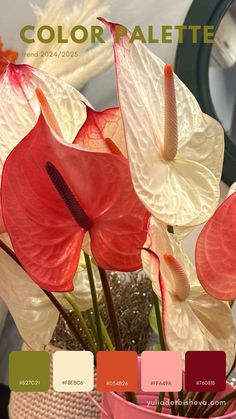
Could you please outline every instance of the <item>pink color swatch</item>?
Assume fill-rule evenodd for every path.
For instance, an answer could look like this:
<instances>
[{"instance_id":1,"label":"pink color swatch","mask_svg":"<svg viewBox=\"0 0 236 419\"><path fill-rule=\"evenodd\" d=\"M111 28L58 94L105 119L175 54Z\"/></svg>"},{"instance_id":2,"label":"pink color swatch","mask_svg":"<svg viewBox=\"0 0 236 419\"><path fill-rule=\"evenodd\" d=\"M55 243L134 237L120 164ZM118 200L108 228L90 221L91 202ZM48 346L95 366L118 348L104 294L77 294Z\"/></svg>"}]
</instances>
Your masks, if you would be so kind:
<instances>
[{"instance_id":1,"label":"pink color swatch","mask_svg":"<svg viewBox=\"0 0 236 419\"><path fill-rule=\"evenodd\" d=\"M153 392L157 391L160 392L171 391L176 392L182 390L182 357L181 352L165 351L167 352L159 351L146 351L142 353L141 360L141 385L142 391L147 392Z\"/></svg>"}]
</instances>

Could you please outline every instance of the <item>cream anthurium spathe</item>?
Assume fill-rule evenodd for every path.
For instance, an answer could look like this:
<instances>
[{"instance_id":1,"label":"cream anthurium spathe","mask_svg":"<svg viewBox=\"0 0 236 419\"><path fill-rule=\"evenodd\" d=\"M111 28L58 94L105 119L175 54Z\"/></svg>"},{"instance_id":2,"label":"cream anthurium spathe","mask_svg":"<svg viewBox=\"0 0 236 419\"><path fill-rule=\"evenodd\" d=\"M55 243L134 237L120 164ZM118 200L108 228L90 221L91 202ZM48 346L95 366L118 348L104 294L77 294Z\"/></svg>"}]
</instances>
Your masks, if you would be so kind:
<instances>
[{"instance_id":1,"label":"cream anthurium spathe","mask_svg":"<svg viewBox=\"0 0 236 419\"><path fill-rule=\"evenodd\" d=\"M168 233L165 225L157 222L156 220L152 219L149 232L149 236L144 248L150 248L152 252L143 250L142 255L143 266L145 271L152 281L153 289L157 296L162 299L163 309L163 319L166 341L169 350L181 351L196 350L221 350L226 352L227 356L227 371L229 371L234 361L236 345L236 328L232 312L228 303L214 299L205 292L198 281L195 269L192 263L184 253L179 243L173 235ZM159 274L161 271L162 285L160 288Z\"/></svg>"},{"instance_id":2,"label":"cream anthurium spathe","mask_svg":"<svg viewBox=\"0 0 236 419\"><path fill-rule=\"evenodd\" d=\"M153 216L167 224L174 226L191 226L203 223L209 218L217 207L219 196L219 182L221 175L224 150L224 134L221 125L216 121L207 115L203 114L195 98L187 88L172 71L170 66L165 64L156 56L140 41L131 41L131 34L124 31L121 26L101 19L109 27L114 39L113 46L114 50L118 92L124 127L133 183L138 196ZM117 34L120 30L119 40L117 43Z\"/></svg>"},{"instance_id":3,"label":"cream anthurium spathe","mask_svg":"<svg viewBox=\"0 0 236 419\"><path fill-rule=\"evenodd\" d=\"M51 339L58 320L58 312L51 302L41 289L35 284L27 274L4 250L0 249L0 296L6 304L16 324L18 330L23 339L32 350L42 350L49 343ZM9 247L11 247L9 236L6 234L1 234L1 240Z\"/></svg>"},{"instance_id":4,"label":"cream anthurium spathe","mask_svg":"<svg viewBox=\"0 0 236 419\"><path fill-rule=\"evenodd\" d=\"M58 321L59 313L47 296L19 265L15 260L13 260L1 247L0 252L0 297L4 301L14 320L18 330L22 338L32 350L41 350L50 342ZM92 300L87 272L84 262L84 257L81 256L77 272L74 279L74 289L73 294L79 309L85 311L93 307ZM93 269L95 285L98 300L102 299L103 293L100 278L97 267L93 264ZM64 293L54 293L54 295L63 306L68 309L71 308L64 297ZM1 238L2 242L12 250L12 247L10 239L7 233L2 233Z\"/></svg>"}]
</instances>

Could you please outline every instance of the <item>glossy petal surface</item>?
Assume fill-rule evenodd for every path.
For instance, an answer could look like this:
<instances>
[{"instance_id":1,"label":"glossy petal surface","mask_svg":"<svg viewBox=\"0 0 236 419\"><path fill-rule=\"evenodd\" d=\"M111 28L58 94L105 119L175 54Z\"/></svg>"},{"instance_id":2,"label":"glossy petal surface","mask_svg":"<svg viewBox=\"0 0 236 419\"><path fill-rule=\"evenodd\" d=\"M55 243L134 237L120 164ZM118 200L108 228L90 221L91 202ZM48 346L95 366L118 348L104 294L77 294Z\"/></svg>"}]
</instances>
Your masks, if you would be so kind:
<instances>
[{"instance_id":1,"label":"glossy petal surface","mask_svg":"<svg viewBox=\"0 0 236 419\"><path fill-rule=\"evenodd\" d=\"M178 135L178 152L173 162L163 161L165 99L164 76L165 64L157 57L148 50L144 44L138 41L130 42L130 33L125 36L121 37L119 42L114 42L114 47L118 88L119 97L124 126L132 177L136 192L144 204L155 217L167 224L174 225L197 225L207 220L215 210L219 199L219 182L221 174L224 149L224 139L223 130L219 123L202 113L194 97L184 84L174 75L177 107ZM107 23L114 37L115 24Z\"/></svg>"},{"instance_id":2,"label":"glossy petal surface","mask_svg":"<svg viewBox=\"0 0 236 419\"><path fill-rule=\"evenodd\" d=\"M234 300L236 297L236 214L236 193L233 193L217 210L213 216L204 227L199 236L196 247L196 265L198 277L203 287L207 293L216 298L222 300Z\"/></svg>"},{"instance_id":3,"label":"glossy petal surface","mask_svg":"<svg viewBox=\"0 0 236 419\"><path fill-rule=\"evenodd\" d=\"M125 158L109 154L83 151L78 146L66 144L56 138L41 115L35 127L13 151L8 158L4 167L2 183L2 201L4 221L11 238L16 253L28 273L41 287L51 291L69 291L73 289L73 279L77 269L82 243L86 230L78 225L65 203L48 176L46 169L46 165L48 161L55 166L93 224L90 229L92 253L99 265L105 269L122 270L127 271L139 269L141 265L140 249L146 238L146 232L149 215L139 200L133 189L127 162Z\"/></svg>"},{"instance_id":4,"label":"glossy petal surface","mask_svg":"<svg viewBox=\"0 0 236 419\"><path fill-rule=\"evenodd\" d=\"M26 65L15 65L11 64L6 66L4 72L0 78L0 175L1 175L4 162L11 151L29 132L36 124L40 111L38 100L35 91L37 87L41 89L48 98L49 103L54 113L60 122L60 127L66 141L73 142L78 130L81 126L86 118L86 107L80 100L86 101L78 91L66 83L39 70ZM0 219L0 231L4 231L4 227Z\"/></svg>"},{"instance_id":5,"label":"glossy petal surface","mask_svg":"<svg viewBox=\"0 0 236 419\"><path fill-rule=\"evenodd\" d=\"M151 246L151 249L157 254L160 259L160 268L164 282L166 286L165 301L165 324L167 345L170 350L181 351L196 350L224 350L227 354L227 369L229 370L233 363L235 355L236 341L236 330L234 321L232 311L227 303L215 299L205 293L198 280L194 266L184 253L178 241L174 239L172 235L167 233L165 226L160 224L152 220L149 231L149 238L145 247ZM176 296L176 278L163 257L164 253L170 253L174 255L178 262L182 265L189 280L190 288L190 294L186 300L180 301ZM152 281L153 288L160 299L161 296L160 290L157 279L159 274L158 267L150 253L143 251L142 254L143 265L146 272Z\"/></svg>"},{"instance_id":6,"label":"glossy petal surface","mask_svg":"<svg viewBox=\"0 0 236 419\"><path fill-rule=\"evenodd\" d=\"M87 118L84 124L78 133L76 137L74 142L82 147L91 151L106 152L113 152L108 146L107 139L111 139L114 144L120 151L122 155L127 156L126 146L125 142L122 118L120 108L112 108L99 112L87 107Z\"/></svg>"},{"instance_id":7,"label":"glossy petal surface","mask_svg":"<svg viewBox=\"0 0 236 419\"><path fill-rule=\"evenodd\" d=\"M19 267L17 263L12 260L3 250L0 250L0 296L5 302L12 315L20 334L25 342L34 350L42 350L50 341L57 323L58 317L58 312L44 293L32 280L23 269ZM8 246L11 246L9 237L5 234L0 237Z\"/></svg>"}]
</instances>

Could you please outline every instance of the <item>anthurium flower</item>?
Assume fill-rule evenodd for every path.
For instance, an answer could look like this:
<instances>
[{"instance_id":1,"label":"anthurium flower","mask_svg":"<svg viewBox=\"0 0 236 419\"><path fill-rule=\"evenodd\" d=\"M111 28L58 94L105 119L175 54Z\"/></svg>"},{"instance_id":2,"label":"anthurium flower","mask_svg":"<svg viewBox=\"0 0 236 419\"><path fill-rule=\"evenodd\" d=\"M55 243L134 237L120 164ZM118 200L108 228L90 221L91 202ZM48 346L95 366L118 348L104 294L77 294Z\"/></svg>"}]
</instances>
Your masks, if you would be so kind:
<instances>
[{"instance_id":1,"label":"anthurium flower","mask_svg":"<svg viewBox=\"0 0 236 419\"><path fill-rule=\"evenodd\" d=\"M60 129L63 134L63 138L69 142L73 142L78 130L84 122L86 118L86 108L81 99L86 102L86 99L75 89L64 82L30 66L9 64L5 61L5 66L0 77L0 99L1 103L0 110L0 119L1 123L0 138L0 177L2 172L3 164L10 152L28 133L35 125L40 112L40 108L39 103L35 94L35 88L41 88L44 93L48 95L48 100L53 112L57 117L60 122ZM0 231L4 231L4 227L0 216Z\"/></svg>"},{"instance_id":2,"label":"anthurium flower","mask_svg":"<svg viewBox=\"0 0 236 419\"><path fill-rule=\"evenodd\" d=\"M137 194L153 216L169 225L197 225L207 220L212 214L217 206L219 195L219 180L221 175L224 149L224 137L223 130L219 123L207 115L203 114L195 98L184 84L174 75L170 66L164 64L161 60L148 50L142 42L138 41L131 42L131 34L119 25L102 20L110 29L114 39L115 64L120 105L123 119L132 179Z\"/></svg>"},{"instance_id":3,"label":"anthurium flower","mask_svg":"<svg viewBox=\"0 0 236 419\"><path fill-rule=\"evenodd\" d=\"M161 298L161 292L159 278L160 271L165 285L161 288L164 295L164 319L166 342L169 349L178 351L199 350L222 350L226 352L227 356L227 369L229 370L233 363L235 357L236 337L236 330L232 312L227 302L217 300L205 293L198 280L194 266L183 252L179 242L174 238L172 234L168 234L165 226L152 219L149 231L149 237L144 247L151 249L151 252L143 250L142 255L143 266L145 271L152 281L153 288L158 297Z\"/></svg>"},{"instance_id":4,"label":"anthurium flower","mask_svg":"<svg viewBox=\"0 0 236 419\"><path fill-rule=\"evenodd\" d=\"M196 267L199 280L208 294L220 300L232 300L236 298L236 243L235 239L236 235L236 193L232 193L222 204L217 210L211 219L205 225L198 238L196 248Z\"/></svg>"},{"instance_id":5,"label":"anthurium flower","mask_svg":"<svg viewBox=\"0 0 236 419\"><path fill-rule=\"evenodd\" d=\"M70 291L74 288L72 281L77 268L83 239L86 232L90 233L92 254L101 268L122 271L132 271L141 268L140 250L145 240L149 215L139 200L133 188L127 160L123 157L110 153L102 153L85 151L75 144L71 145L64 142L50 128L41 114L38 121L31 132L15 147L5 163L2 181L2 204L4 221L17 255L26 270L35 282L48 291ZM46 119L51 120L52 114Z\"/></svg>"},{"instance_id":6,"label":"anthurium flower","mask_svg":"<svg viewBox=\"0 0 236 419\"><path fill-rule=\"evenodd\" d=\"M74 143L79 145L83 149L91 151L106 152L124 156L127 157L127 153L125 141L123 125L120 108L111 108L101 111L97 111L88 106L87 107L87 117L84 124L79 131L74 141Z\"/></svg>"},{"instance_id":7,"label":"anthurium flower","mask_svg":"<svg viewBox=\"0 0 236 419\"><path fill-rule=\"evenodd\" d=\"M9 256L1 249L0 252L0 296L6 304L10 312L23 339L32 349L37 350L43 349L49 343L51 339L58 320L58 312L51 302L41 289L36 285L22 268ZM7 234L2 234L1 238L8 247L12 247Z\"/></svg>"}]
</instances>

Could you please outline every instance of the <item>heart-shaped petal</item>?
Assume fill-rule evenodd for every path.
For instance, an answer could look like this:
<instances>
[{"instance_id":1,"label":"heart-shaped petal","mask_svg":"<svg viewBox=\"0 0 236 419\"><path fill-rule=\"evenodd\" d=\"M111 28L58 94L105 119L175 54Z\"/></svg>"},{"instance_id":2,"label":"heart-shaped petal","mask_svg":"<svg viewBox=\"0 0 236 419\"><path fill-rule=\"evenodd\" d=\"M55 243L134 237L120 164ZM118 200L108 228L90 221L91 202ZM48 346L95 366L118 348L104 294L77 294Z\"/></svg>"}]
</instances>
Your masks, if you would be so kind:
<instances>
[{"instance_id":1,"label":"heart-shaped petal","mask_svg":"<svg viewBox=\"0 0 236 419\"><path fill-rule=\"evenodd\" d=\"M17 65L9 64L4 66L4 71L0 77L0 177L1 175L4 162L11 151L29 132L36 124L40 111L39 103L35 94L35 89L40 87L47 96L53 112L60 122L60 128L66 141L72 143L79 129L86 119L86 107L83 102L87 100L75 89L61 80L51 76L44 72L26 65ZM5 228L2 219L2 215L0 215L0 232L4 232Z\"/></svg>"},{"instance_id":2,"label":"heart-shaped petal","mask_svg":"<svg viewBox=\"0 0 236 419\"><path fill-rule=\"evenodd\" d=\"M223 129L218 122L203 114L193 95L177 76L172 76L169 66L165 70L165 65L160 59L150 52L142 42L130 40L132 35L128 32L119 37L121 26L101 20L109 27L114 39L114 47L118 92L123 120L132 177L135 189L143 203L154 216L169 225L197 225L207 220L215 210L219 199L219 182L223 163L224 137ZM171 134L178 136L177 154L173 153L174 165L168 158L164 159L165 143L165 135L171 140ZM196 192L197 200L188 194L191 188ZM168 173L172 173L171 181ZM177 165L181 166L178 173ZM176 120L178 126L176 131Z\"/></svg>"},{"instance_id":3,"label":"heart-shaped petal","mask_svg":"<svg viewBox=\"0 0 236 419\"><path fill-rule=\"evenodd\" d=\"M236 297L236 236L236 192L227 198L204 227L198 238L196 248L196 265L198 277L203 287L209 295L221 300L234 300Z\"/></svg>"},{"instance_id":4,"label":"heart-shaped petal","mask_svg":"<svg viewBox=\"0 0 236 419\"><path fill-rule=\"evenodd\" d=\"M79 146L68 144L55 137L42 115L41 115L34 129L17 145L8 158L4 166L2 182L2 202L4 221L11 238L16 254L29 274L41 287L50 291L71 291L73 287L73 279L77 269L83 239L86 231L90 232L92 253L99 265L105 269L129 271L141 268L141 248L146 238L149 215L137 197L132 185L128 164L126 158L107 153L100 153L81 150Z\"/></svg>"},{"instance_id":5,"label":"heart-shaped petal","mask_svg":"<svg viewBox=\"0 0 236 419\"><path fill-rule=\"evenodd\" d=\"M81 147L91 151L108 152L112 152L115 154L121 154L126 157L127 155L125 140L124 135L123 125L120 108L113 108L107 109L103 111L96 111L88 107L87 110L87 117L86 121L82 127L79 131L73 143L80 145ZM113 143L113 149L111 148ZM118 147L118 150L114 149Z\"/></svg>"},{"instance_id":6,"label":"heart-shaped petal","mask_svg":"<svg viewBox=\"0 0 236 419\"><path fill-rule=\"evenodd\" d=\"M48 298L43 292L31 279L22 268L2 250L0 250L0 296L5 302L12 315L20 334L25 342L34 350L42 350L49 343L51 339L58 320L58 311L52 304ZM11 245L9 238L5 233L1 238L9 247Z\"/></svg>"}]
</instances>

